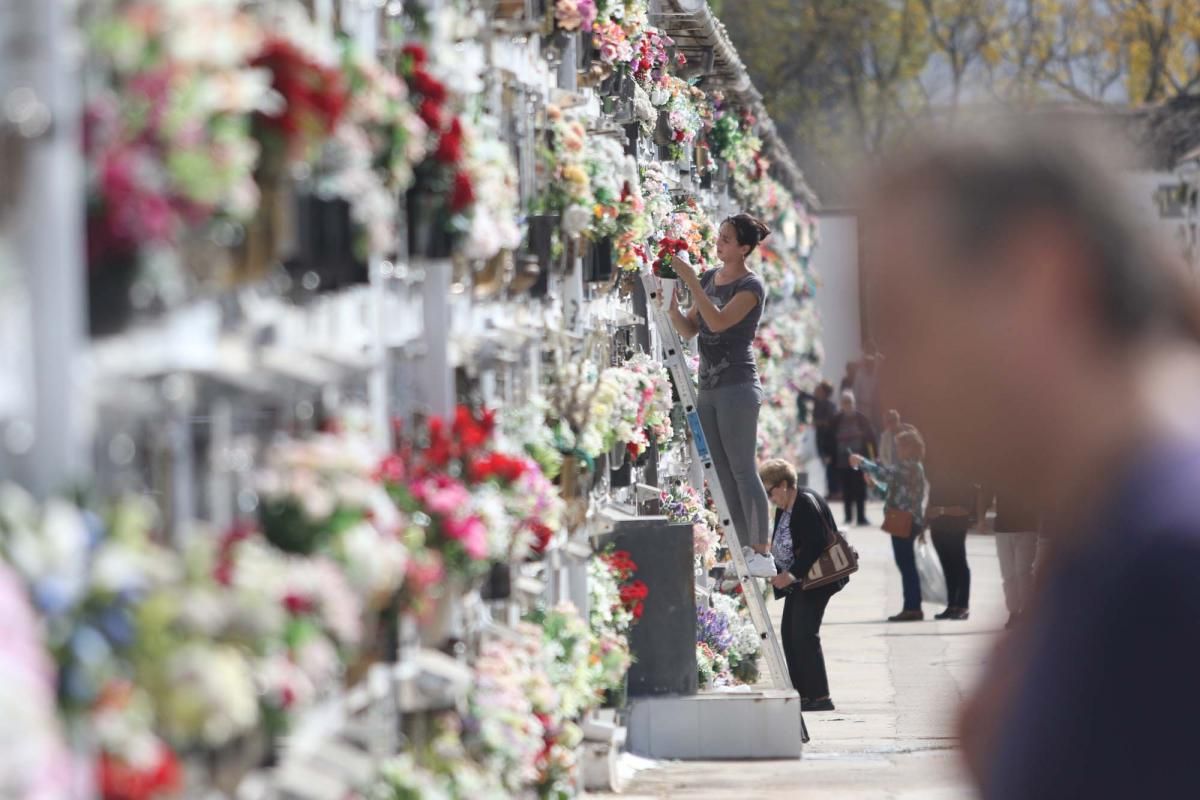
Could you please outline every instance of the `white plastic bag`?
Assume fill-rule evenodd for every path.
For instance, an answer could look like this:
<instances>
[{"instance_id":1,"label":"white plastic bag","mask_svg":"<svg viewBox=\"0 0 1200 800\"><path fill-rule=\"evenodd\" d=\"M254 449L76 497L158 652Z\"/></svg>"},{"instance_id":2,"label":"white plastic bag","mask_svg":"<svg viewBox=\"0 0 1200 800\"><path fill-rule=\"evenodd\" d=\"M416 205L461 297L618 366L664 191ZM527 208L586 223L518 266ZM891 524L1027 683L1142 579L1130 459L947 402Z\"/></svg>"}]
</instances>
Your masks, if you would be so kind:
<instances>
[{"instance_id":1,"label":"white plastic bag","mask_svg":"<svg viewBox=\"0 0 1200 800\"><path fill-rule=\"evenodd\" d=\"M915 555L916 565L920 580L922 601L929 603L946 605L947 601L947 587L943 571L939 560L933 547L929 541L927 535L921 535L915 545Z\"/></svg>"}]
</instances>

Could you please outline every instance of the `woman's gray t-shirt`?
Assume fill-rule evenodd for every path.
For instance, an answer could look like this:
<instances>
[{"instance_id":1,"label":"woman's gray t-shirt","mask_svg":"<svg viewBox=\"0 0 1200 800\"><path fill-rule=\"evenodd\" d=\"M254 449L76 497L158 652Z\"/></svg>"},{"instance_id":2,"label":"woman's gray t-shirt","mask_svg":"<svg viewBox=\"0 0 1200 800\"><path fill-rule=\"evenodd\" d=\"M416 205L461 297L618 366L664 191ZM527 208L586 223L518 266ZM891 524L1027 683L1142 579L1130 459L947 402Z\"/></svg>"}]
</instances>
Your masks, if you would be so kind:
<instances>
[{"instance_id":1,"label":"woman's gray t-shirt","mask_svg":"<svg viewBox=\"0 0 1200 800\"><path fill-rule=\"evenodd\" d=\"M717 270L713 269L701 275L700 282L706 294L717 308L721 309L740 292L749 291L756 297L756 304L739 323L720 333L714 333L700 315L698 337L700 356L699 385L702 390L747 383L757 383L758 379L753 343L762 313L765 295L765 285L758 275L751 273L729 284L719 285L716 281Z\"/></svg>"}]
</instances>

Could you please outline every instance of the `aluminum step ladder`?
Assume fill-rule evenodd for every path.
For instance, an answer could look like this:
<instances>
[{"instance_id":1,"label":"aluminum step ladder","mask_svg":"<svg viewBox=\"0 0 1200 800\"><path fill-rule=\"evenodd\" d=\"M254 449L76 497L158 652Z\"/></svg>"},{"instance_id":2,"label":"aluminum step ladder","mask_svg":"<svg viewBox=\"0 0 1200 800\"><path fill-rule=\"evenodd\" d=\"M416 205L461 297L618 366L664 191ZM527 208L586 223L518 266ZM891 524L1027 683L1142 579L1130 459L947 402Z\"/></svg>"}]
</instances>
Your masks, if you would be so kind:
<instances>
[{"instance_id":1,"label":"aluminum step ladder","mask_svg":"<svg viewBox=\"0 0 1200 800\"><path fill-rule=\"evenodd\" d=\"M758 580L749 574L740 539L734 529L725 494L711 456L696 405L696 391L684 359L684 350L680 336L671 323L668 314L659 304L660 288L654 275L643 272L641 276L647 299L647 308L653 319L662 351L663 362L671 375L691 433L693 456L701 466L714 500L718 515L752 622L759 634L774 688L781 690L792 690L783 651L768 614Z\"/></svg>"}]
</instances>

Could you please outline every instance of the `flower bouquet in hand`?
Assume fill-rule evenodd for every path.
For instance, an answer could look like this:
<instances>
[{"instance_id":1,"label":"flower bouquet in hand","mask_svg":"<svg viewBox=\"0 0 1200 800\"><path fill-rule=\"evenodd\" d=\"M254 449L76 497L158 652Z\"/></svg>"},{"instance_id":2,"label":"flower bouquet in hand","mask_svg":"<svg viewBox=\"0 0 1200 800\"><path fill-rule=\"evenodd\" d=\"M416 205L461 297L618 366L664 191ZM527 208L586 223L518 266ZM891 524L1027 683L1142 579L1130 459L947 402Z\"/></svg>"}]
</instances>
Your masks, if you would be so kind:
<instances>
[{"instance_id":1,"label":"flower bouquet in hand","mask_svg":"<svg viewBox=\"0 0 1200 800\"><path fill-rule=\"evenodd\" d=\"M655 276L665 280L678 280L678 275L673 266L673 260L676 255L686 259L689 247L688 242L682 239L677 239L665 237L660 240L658 254L653 266L653 272Z\"/></svg>"}]
</instances>

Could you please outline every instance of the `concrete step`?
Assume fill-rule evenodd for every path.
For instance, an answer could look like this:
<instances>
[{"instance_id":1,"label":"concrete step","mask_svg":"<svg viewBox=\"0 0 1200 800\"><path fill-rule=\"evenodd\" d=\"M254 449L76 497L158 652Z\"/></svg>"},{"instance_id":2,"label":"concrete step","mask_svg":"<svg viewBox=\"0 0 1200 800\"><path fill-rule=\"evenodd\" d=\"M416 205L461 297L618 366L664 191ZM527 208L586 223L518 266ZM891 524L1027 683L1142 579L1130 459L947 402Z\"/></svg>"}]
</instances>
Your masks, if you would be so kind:
<instances>
[{"instance_id":1,"label":"concrete step","mask_svg":"<svg viewBox=\"0 0 1200 800\"><path fill-rule=\"evenodd\" d=\"M800 759L802 752L802 725L799 695L793 690L756 689L742 692L706 692L695 695L636 698L631 704L628 733L628 750L639 756L658 759L706 760L739 759Z\"/></svg>"}]
</instances>

